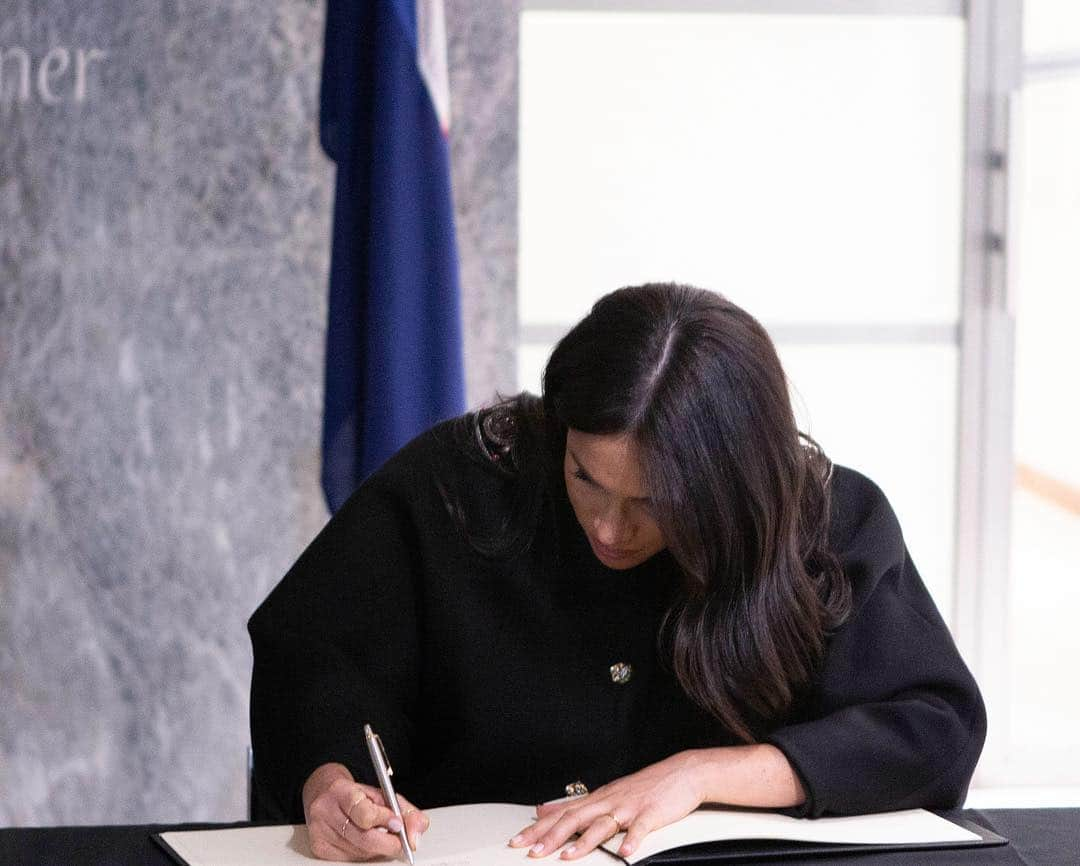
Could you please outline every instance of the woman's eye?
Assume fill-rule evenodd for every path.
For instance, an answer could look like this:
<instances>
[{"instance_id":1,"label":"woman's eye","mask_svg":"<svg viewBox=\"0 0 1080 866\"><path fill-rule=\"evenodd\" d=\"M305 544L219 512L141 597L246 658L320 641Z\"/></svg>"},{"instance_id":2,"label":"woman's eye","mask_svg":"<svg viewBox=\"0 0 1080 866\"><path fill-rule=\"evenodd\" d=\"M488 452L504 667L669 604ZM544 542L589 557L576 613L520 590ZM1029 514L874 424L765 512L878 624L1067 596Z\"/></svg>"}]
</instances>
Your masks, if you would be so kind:
<instances>
[{"instance_id":1,"label":"woman's eye","mask_svg":"<svg viewBox=\"0 0 1080 866\"><path fill-rule=\"evenodd\" d=\"M585 493L591 496L595 496L600 494L601 490L593 479L584 473L580 468L573 472L574 477L582 482Z\"/></svg>"}]
</instances>

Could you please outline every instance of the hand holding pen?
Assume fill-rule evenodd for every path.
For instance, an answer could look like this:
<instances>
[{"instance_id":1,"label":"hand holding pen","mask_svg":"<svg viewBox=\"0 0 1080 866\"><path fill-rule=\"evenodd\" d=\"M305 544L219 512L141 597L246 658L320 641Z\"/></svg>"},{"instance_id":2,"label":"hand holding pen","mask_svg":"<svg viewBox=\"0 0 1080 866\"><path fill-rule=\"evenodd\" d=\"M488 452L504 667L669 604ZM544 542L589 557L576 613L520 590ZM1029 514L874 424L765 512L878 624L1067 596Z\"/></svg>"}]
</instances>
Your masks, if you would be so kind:
<instances>
[{"instance_id":1,"label":"hand holding pen","mask_svg":"<svg viewBox=\"0 0 1080 866\"><path fill-rule=\"evenodd\" d=\"M390 830L397 833L400 840L402 849L409 864L415 864L414 851L416 847L416 837L410 840L405 828L405 817L398 802L400 798L395 793L391 778L393 771L380 737L374 733L370 725L366 723L364 727L365 738L384 799L392 810L397 820L387 824Z\"/></svg>"},{"instance_id":2,"label":"hand holding pen","mask_svg":"<svg viewBox=\"0 0 1080 866\"><path fill-rule=\"evenodd\" d=\"M351 773L343 764L332 763L321 766L311 774L304 787L303 800L311 853L320 859L352 862L386 858L405 860L397 822L401 821L413 848L429 823L425 814L399 794L395 799L401 818L390 808L380 788L355 782Z\"/></svg>"}]
</instances>

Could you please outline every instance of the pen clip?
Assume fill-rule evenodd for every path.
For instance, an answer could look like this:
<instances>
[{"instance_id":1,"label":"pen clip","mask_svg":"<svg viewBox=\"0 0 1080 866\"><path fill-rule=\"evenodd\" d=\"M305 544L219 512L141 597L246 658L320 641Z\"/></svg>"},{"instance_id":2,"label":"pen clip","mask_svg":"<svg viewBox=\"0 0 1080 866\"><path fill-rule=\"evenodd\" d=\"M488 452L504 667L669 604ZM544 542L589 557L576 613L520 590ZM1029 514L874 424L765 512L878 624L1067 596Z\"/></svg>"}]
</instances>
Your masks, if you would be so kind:
<instances>
[{"instance_id":1,"label":"pen clip","mask_svg":"<svg viewBox=\"0 0 1080 866\"><path fill-rule=\"evenodd\" d=\"M373 739L379 751L383 765L384 765L388 776L393 776L393 770L391 765L380 735L376 734L373 734Z\"/></svg>"}]
</instances>

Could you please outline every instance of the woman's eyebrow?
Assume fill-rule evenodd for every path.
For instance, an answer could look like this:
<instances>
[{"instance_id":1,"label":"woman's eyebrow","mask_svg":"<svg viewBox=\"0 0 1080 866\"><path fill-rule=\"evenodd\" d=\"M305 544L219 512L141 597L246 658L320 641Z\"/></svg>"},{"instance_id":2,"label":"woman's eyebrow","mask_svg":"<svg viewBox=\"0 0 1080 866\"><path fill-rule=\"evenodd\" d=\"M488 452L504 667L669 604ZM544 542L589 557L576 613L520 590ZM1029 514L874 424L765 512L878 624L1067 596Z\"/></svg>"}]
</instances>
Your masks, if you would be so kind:
<instances>
[{"instance_id":1,"label":"woman's eyebrow","mask_svg":"<svg viewBox=\"0 0 1080 866\"><path fill-rule=\"evenodd\" d=\"M582 462L572 449L568 448L566 449L576 464L579 471L586 477L587 481L601 490L606 493L612 493L595 480L591 474L585 467ZM643 497L629 497L630 500L635 502L650 503L652 497L645 496Z\"/></svg>"}]
</instances>

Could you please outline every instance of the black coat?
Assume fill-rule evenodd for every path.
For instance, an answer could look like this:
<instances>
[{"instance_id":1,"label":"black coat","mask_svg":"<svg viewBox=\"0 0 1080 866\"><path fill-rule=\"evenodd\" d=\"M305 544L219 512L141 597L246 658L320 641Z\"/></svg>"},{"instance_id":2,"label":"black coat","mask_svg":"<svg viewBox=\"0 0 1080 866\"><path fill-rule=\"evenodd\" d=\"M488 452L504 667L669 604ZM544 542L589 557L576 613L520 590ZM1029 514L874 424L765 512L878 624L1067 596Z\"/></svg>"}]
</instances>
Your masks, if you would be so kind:
<instances>
[{"instance_id":1,"label":"black coat","mask_svg":"<svg viewBox=\"0 0 1080 866\"><path fill-rule=\"evenodd\" d=\"M415 439L362 485L320 533L248 622L255 656L250 709L259 817L302 822L300 788L314 767L332 760L348 765L357 779L375 784L361 729L366 721L382 736L394 767L396 789L422 808L465 802L538 802L564 795L568 782L594 787L687 748L735 744L728 732L688 700L657 654L658 624L676 584L674 564L666 550L631 570L612 571L595 558L561 488L551 494L530 550L507 561L487 559L469 547L438 491L435 479L466 493L470 517L494 529L509 506L507 477L492 465L465 459L447 443L445 423ZM906 550L896 518L883 493L861 474L838 466L833 473L830 542L853 586L853 615L831 637L812 690L764 740L780 747L799 774L809 799L794 815L846 814L916 807L948 807L962 802L986 733L982 699ZM629 681L616 683L610 667L621 662L632 666Z\"/></svg>"}]
</instances>

